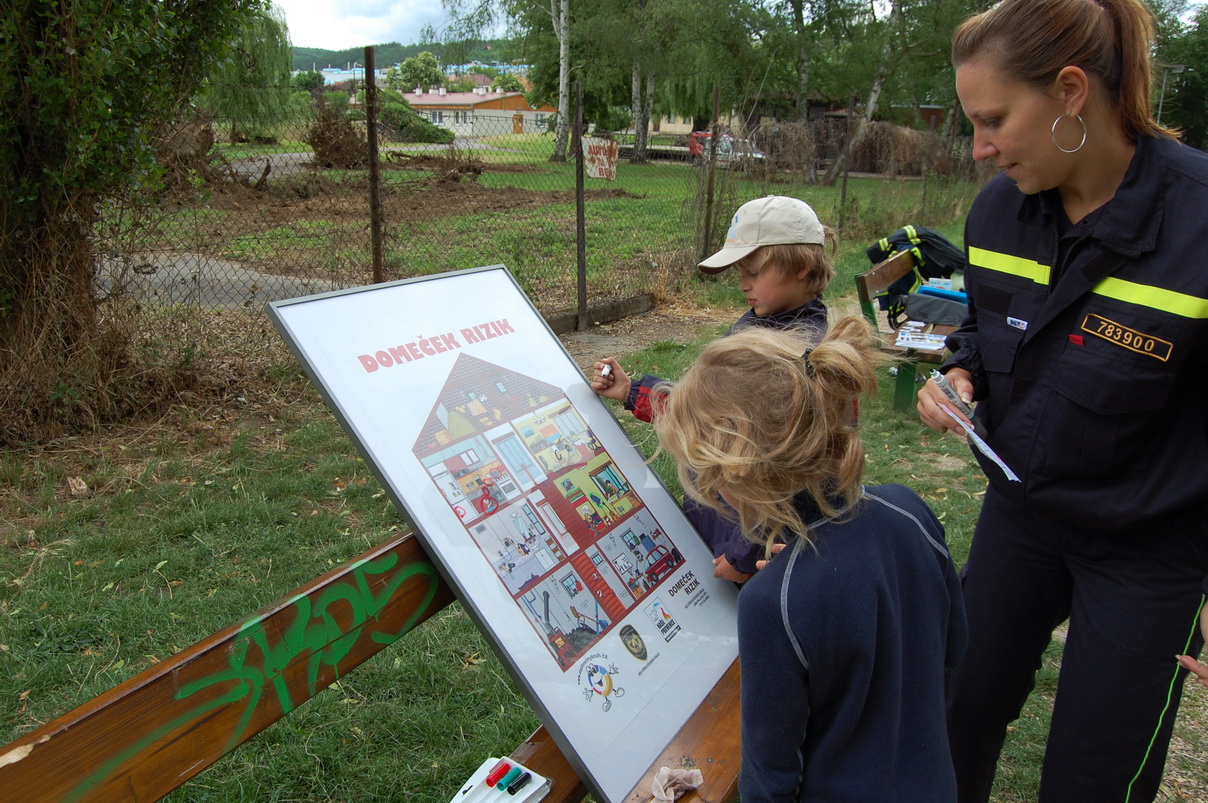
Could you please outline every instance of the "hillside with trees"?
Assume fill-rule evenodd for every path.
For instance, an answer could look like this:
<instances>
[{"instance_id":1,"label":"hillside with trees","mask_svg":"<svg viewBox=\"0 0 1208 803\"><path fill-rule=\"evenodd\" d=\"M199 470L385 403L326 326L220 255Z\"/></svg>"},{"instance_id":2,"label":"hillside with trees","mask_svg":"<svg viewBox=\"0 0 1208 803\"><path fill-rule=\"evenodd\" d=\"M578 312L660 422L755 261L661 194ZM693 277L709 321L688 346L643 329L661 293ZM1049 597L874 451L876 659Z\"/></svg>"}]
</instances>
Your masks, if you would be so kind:
<instances>
[{"instance_id":1,"label":"hillside with trees","mask_svg":"<svg viewBox=\"0 0 1208 803\"><path fill-rule=\"evenodd\" d=\"M476 61L485 63L498 62L508 62L520 56L515 44L507 40L473 40L444 43L432 42L404 45L394 42L374 45L376 65L383 66L400 64L408 58L416 57L423 51L432 52L442 64L466 63ZM338 50L304 47L293 47L293 70L321 70L328 67L342 68L353 62L361 63L364 59L364 47Z\"/></svg>"}]
</instances>

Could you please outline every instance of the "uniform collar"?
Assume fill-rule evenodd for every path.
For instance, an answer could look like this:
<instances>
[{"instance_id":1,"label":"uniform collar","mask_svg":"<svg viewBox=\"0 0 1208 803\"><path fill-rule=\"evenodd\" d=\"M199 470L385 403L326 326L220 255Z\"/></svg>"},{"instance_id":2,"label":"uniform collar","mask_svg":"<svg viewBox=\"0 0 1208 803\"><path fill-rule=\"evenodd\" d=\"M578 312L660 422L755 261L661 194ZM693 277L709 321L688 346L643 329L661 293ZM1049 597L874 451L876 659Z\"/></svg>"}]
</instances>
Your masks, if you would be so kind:
<instances>
[{"instance_id":1,"label":"uniform collar","mask_svg":"<svg viewBox=\"0 0 1208 803\"><path fill-rule=\"evenodd\" d=\"M1155 248L1165 211L1165 191L1169 179L1168 170L1171 149L1182 147L1180 143L1165 137L1143 137L1138 138L1135 153L1115 196L1100 209L1091 234L1105 247L1123 256L1134 258ZM1054 189L1023 197L1018 217L1020 222L1032 225L1047 225L1058 212L1059 197Z\"/></svg>"}]
</instances>

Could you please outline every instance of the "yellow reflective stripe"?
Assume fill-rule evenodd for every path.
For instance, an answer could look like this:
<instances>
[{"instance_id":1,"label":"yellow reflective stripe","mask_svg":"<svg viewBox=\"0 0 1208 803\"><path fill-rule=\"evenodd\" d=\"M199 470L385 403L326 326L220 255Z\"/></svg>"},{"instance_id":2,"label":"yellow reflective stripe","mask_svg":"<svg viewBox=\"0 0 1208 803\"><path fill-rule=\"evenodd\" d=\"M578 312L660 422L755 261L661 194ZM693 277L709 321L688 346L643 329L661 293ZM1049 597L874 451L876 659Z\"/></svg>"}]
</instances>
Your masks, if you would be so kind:
<instances>
[{"instance_id":1,"label":"yellow reflective stripe","mask_svg":"<svg viewBox=\"0 0 1208 803\"><path fill-rule=\"evenodd\" d=\"M1148 307L1192 319L1208 319L1208 299L1193 296L1157 287L1139 284L1109 276L1097 285L1092 292L1111 298Z\"/></svg>"},{"instance_id":2,"label":"yellow reflective stripe","mask_svg":"<svg viewBox=\"0 0 1208 803\"><path fill-rule=\"evenodd\" d=\"M908 225L903 228L910 242L916 246L920 244L920 240L918 236L916 228L912 225Z\"/></svg>"},{"instance_id":3,"label":"yellow reflective stripe","mask_svg":"<svg viewBox=\"0 0 1208 803\"><path fill-rule=\"evenodd\" d=\"M1051 267L1032 260L978 248L969 247L969 264L980 267L1029 279L1039 284L1048 285L1050 280Z\"/></svg>"}]
</instances>

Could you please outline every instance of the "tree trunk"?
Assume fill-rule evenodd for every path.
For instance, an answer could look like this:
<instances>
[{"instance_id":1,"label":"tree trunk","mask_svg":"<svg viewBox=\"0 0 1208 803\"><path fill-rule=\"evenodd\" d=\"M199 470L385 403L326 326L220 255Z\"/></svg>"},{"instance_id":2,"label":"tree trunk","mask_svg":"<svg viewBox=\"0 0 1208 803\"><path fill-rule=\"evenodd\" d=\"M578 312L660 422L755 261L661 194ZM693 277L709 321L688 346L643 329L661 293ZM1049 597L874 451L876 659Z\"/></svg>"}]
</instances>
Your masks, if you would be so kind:
<instances>
[{"instance_id":1,"label":"tree trunk","mask_svg":"<svg viewBox=\"0 0 1208 803\"><path fill-rule=\"evenodd\" d=\"M646 127L649 128L652 120L654 95L655 93L655 72L652 68L646 77L646 94L643 109L643 116L646 122Z\"/></svg>"},{"instance_id":2,"label":"tree trunk","mask_svg":"<svg viewBox=\"0 0 1208 803\"><path fill-rule=\"evenodd\" d=\"M61 425L104 416L106 399L93 397L95 386L102 380L108 356L96 344L97 314L93 283L95 260L91 247L95 204L87 195L56 204L57 208L39 226L11 228L0 252L6 264L5 278L12 291L7 300L7 313L0 318L0 407L8 416L0 443L16 443L29 438L56 436Z\"/></svg>"},{"instance_id":3,"label":"tree trunk","mask_svg":"<svg viewBox=\"0 0 1208 803\"><path fill-rule=\"evenodd\" d=\"M903 28L902 12L895 2L890 9L890 30L885 40L881 58L867 100L864 113L860 119L856 130L844 145L838 157L828 169L821 182L827 186L832 186L845 168L852 152L863 137L876 112L880 96L887 80L896 70L901 58L905 55L898 50L898 43L901 38L898 34Z\"/></svg>"},{"instance_id":4,"label":"tree trunk","mask_svg":"<svg viewBox=\"0 0 1208 803\"><path fill-rule=\"evenodd\" d=\"M804 18L804 0L790 0L793 17L793 24L797 47L797 82L795 103L797 107L797 116L799 121L808 123L809 117L808 85L809 81L809 50L806 38L806 30Z\"/></svg>"},{"instance_id":5,"label":"tree trunk","mask_svg":"<svg viewBox=\"0 0 1208 803\"><path fill-rule=\"evenodd\" d=\"M632 123L634 130L634 148L631 163L639 164L647 162L647 152L649 119L644 113L644 106L642 102L640 66L636 59L632 64L631 77L631 99Z\"/></svg>"},{"instance_id":6,"label":"tree trunk","mask_svg":"<svg viewBox=\"0 0 1208 803\"><path fill-rule=\"evenodd\" d=\"M551 12L554 31L559 43L559 98L554 152L550 161L563 162L567 160L570 97L569 82L570 67L569 62L569 0L550 0Z\"/></svg>"}]
</instances>

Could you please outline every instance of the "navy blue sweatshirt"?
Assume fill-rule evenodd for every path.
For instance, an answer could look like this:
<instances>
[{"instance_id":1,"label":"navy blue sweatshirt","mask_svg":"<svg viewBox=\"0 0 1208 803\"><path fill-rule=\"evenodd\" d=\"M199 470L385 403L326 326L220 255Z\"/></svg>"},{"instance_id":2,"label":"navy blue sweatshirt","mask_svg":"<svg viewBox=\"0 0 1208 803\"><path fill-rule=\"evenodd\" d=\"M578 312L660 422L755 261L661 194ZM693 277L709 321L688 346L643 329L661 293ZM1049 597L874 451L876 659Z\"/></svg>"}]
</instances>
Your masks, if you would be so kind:
<instances>
[{"instance_id":1,"label":"navy blue sweatshirt","mask_svg":"<svg viewBox=\"0 0 1208 803\"><path fill-rule=\"evenodd\" d=\"M906 487L888 484L868 489L849 517L830 522L821 519L812 504L800 504L815 541L812 547L798 539L745 584L738 601L738 629L742 684L742 760L740 791L743 803L816 801L857 803L909 801L940 803L957 799L945 724L946 677L965 651L966 625L958 577L945 544L943 527L923 501Z\"/></svg>"}]
</instances>

